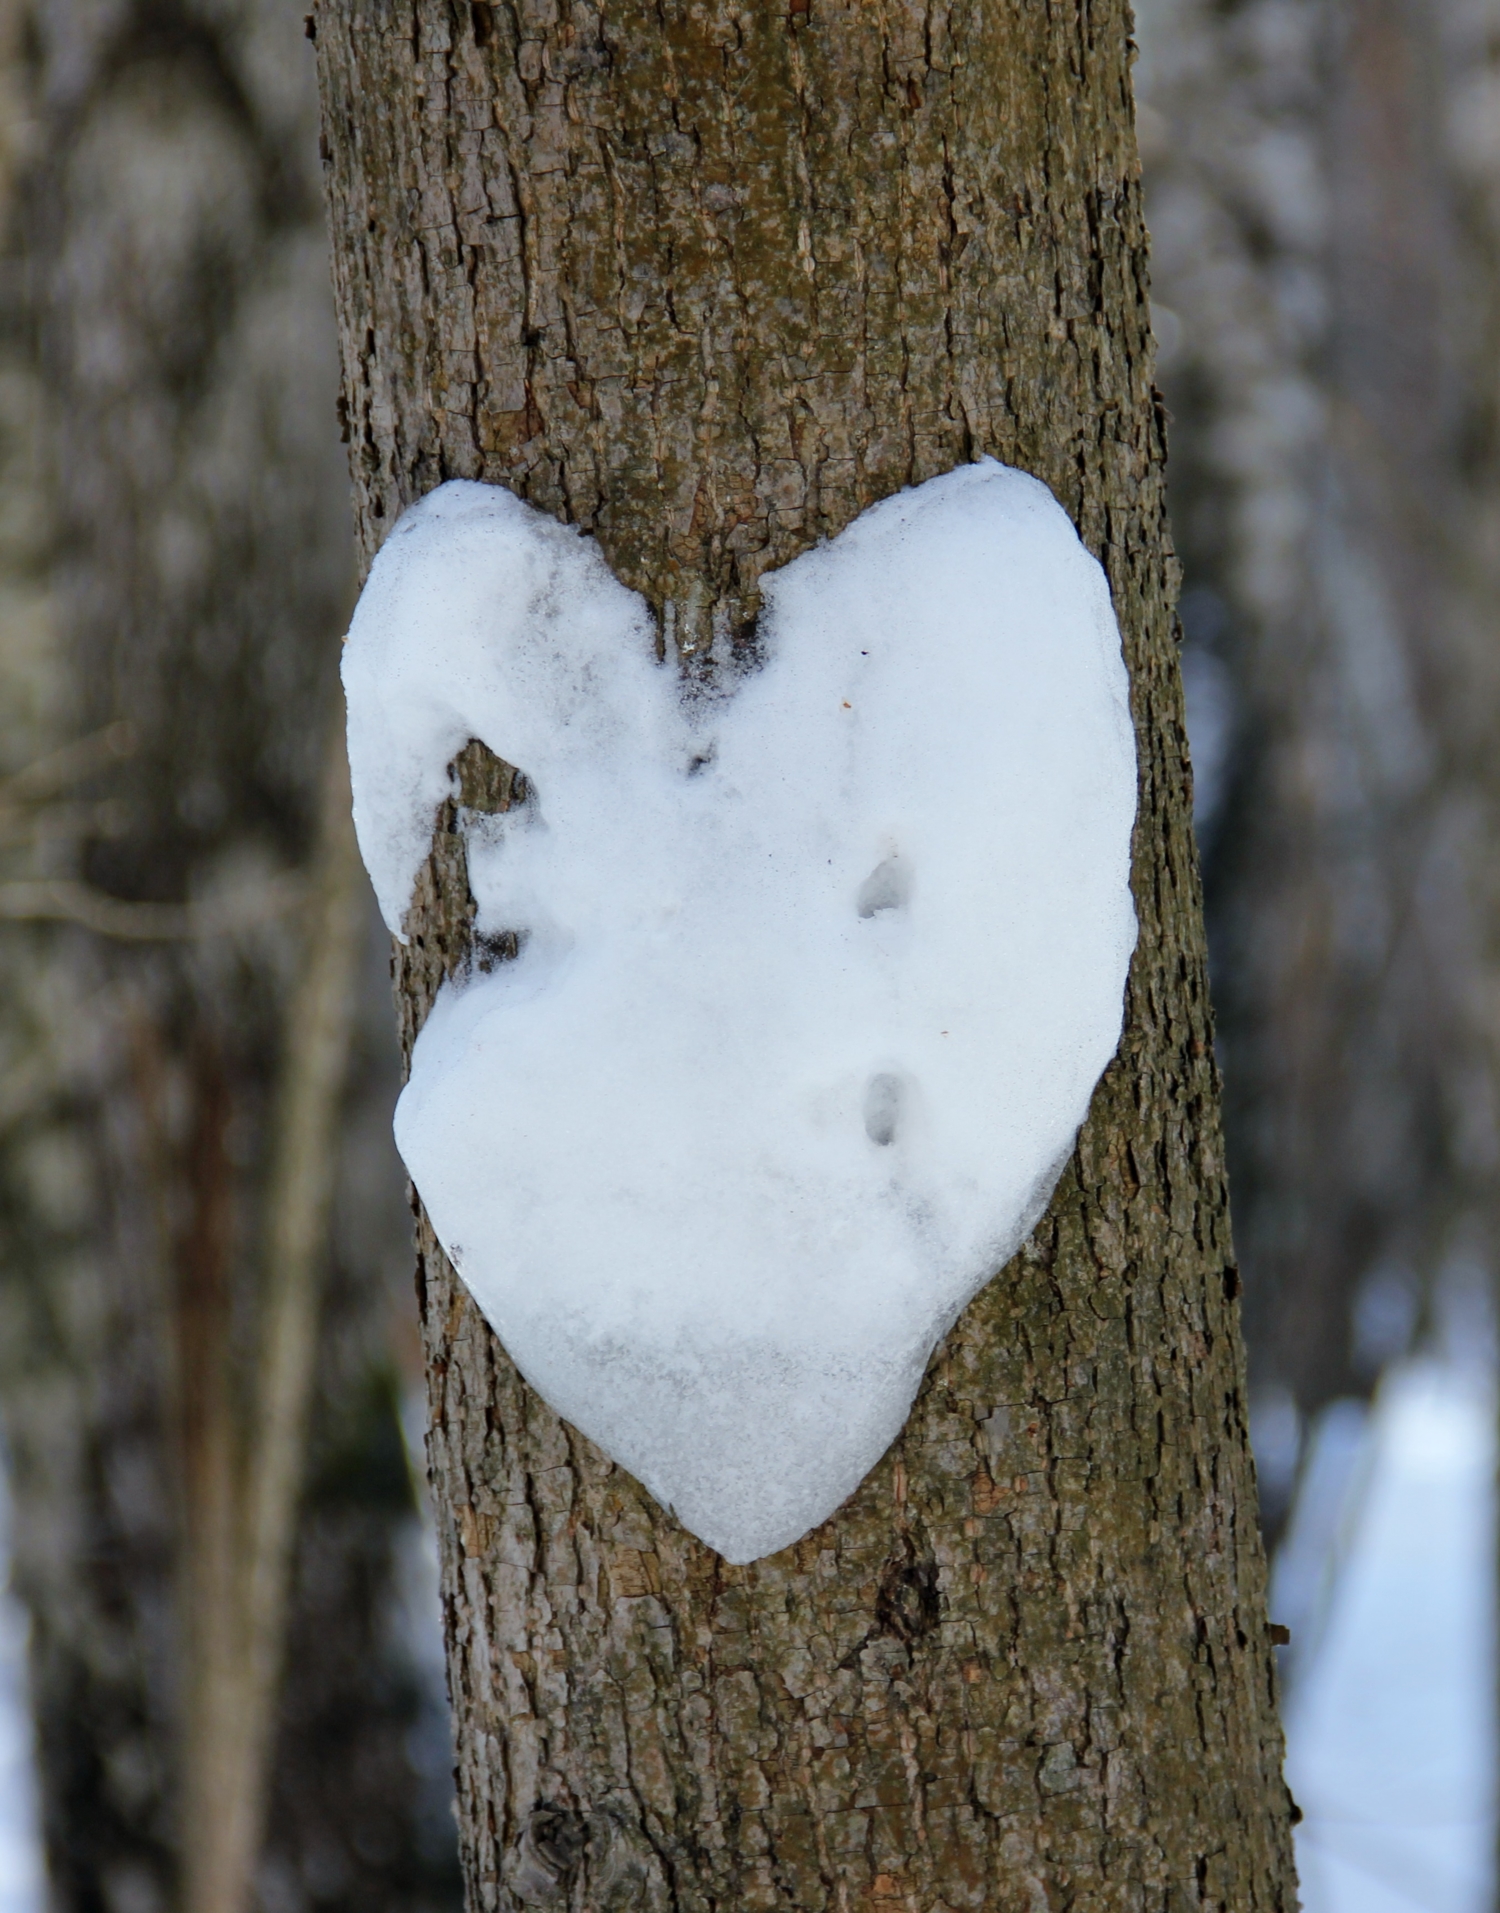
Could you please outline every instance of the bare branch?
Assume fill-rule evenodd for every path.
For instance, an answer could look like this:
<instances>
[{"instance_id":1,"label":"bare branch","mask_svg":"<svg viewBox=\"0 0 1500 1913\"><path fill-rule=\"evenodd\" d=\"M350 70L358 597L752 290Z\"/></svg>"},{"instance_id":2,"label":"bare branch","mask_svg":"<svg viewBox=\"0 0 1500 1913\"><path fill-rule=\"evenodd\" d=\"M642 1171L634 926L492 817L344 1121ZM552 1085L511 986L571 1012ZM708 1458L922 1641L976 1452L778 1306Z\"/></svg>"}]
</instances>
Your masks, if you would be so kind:
<instances>
[{"instance_id":1,"label":"bare branch","mask_svg":"<svg viewBox=\"0 0 1500 1913\"><path fill-rule=\"evenodd\" d=\"M0 884L0 919L12 921L61 921L73 923L103 936L126 941L191 941L240 932L301 905L307 897L307 881L301 874L289 872L216 899L184 904L131 901L117 898L74 879L19 880Z\"/></svg>"},{"instance_id":2,"label":"bare branch","mask_svg":"<svg viewBox=\"0 0 1500 1913\"><path fill-rule=\"evenodd\" d=\"M347 1071L356 967L365 890L352 828L342 729L330 740L303 965L285 1022L282 1071L268 1191L260 1351L248 1421L249 1443L237 1529L232 1625L213 1640L220 1664L198 1670L209 1705L196 1724L204 1741L188 1763L188 1823L192 1828L188 1905L207 1913L235 1913L247 1904L261 1841L277 1695L283 1662L292 1555L305 1463L307 1426L314 1389L320 1291L337 1154L337 1117Z\"/></svg>"},{"instance_id":3,"label":"bare branch","mask_svg":"<svg viewBox=\"0 0 1500 1913\"><path fill-rule=\"evenodd\" d=\"M87 736L70 742L32 761L18 772L0 782L0 809L42 801L112 764L132 757L138 745L134 725L122 718Z\"/></svg>"}]
</instances>

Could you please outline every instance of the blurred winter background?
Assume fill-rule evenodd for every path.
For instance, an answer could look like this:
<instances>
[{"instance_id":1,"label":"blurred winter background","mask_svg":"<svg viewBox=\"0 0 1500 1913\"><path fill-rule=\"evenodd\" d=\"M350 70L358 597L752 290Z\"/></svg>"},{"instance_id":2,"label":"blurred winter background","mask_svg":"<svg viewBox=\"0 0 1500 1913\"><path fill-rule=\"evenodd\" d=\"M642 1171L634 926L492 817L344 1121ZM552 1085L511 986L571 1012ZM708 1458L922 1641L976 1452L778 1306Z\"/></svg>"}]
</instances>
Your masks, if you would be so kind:
<instances>
[{"instance_id":1,"label":"blurred winter background","mask_svg":"<svg viewBox=\"0 0 1500 1913\"><path fill-rule=\"evenodd\" d=\"M333 664L352 589L310 56L297 0L0 0L0 1412L4 1465L0 1510L0 1913L457 1908L433 1550L420 1503L420 1367L400 1180L386 1128L396 1074L381 938L340 830ZM1489 1913L1496 1900L1495 1275L1500 1244L1500 251L1500 0L1141 0L1137 78L1182 594L1183 641L1265 1526L1270 1543L1305 1905L1315 1913Z\"/></svg>"},{"instance_id":2,"label":"blurred winter background","mask_svg":"<svg viewBox=\"0 0 1500 1913\"><path fill-rule=\"evenodd\" d=\"M1183 660L1202 852L1263 1520L1275 1552L1272 1617L1291 1631L1281 1673L1304 1900L1311 1913L1479 1913L1495 1904L1494 1296L1500 1217L1500 749L1500 8L1481 0L1142 0L1137 75L1161 384L1170 412L1172 523L1183 565Z\"/></svg>"},{"instance_id":3,"label":"blurred winter background","mask_svg":"<svg viewBox=\"0 0 1500 1913\"><path fill-rule=\"evenodd\" d=\"M460 1902L433 1548L420 1505L420 1367L403 1178L388 1133L397 1074L384 938L352 851L335 698L338 643L353 599L351 525L337 386L312 53L295 0L0 0L0 1162L0 1375L11 1596L0 1613L0 1909L40 1913L43 1848L52 1907L113 1913L456 1909Z\"/></svg>"}]
</instances>

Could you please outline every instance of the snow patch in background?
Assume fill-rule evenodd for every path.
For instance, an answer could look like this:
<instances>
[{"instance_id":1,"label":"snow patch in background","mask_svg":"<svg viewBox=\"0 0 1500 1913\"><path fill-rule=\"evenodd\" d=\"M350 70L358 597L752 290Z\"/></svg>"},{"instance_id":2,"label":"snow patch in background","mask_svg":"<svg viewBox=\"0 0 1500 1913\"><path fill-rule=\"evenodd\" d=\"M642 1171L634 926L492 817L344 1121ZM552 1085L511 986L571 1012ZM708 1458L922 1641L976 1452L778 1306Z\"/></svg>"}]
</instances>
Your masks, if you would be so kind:
<instances>
[{"instance_id":1,"label":"snow patch in background","mask_svg":"<svg viewBox=\"0 0 1500 1913\"><path fill-rule=\"evenodd\" d=\"M417 1044L396 1138L445 1248L521 1370L544 1397L731 1561L783 1548L833 1512L899 1432L933 1345L1040 1216L1120 1033L1123 985L1137 929L1127 881L1137 783L1127 681L1105 578L1045 486L986 460L874 506L832 542L764 579L758 665L725 696L685 696L675 668L655 663L653 619L587 540L493 487L452 482L405 515L375 562L345 649L356 828L389 925L399 933L456 752L474 736L524 773L533 798L507 817L471 820L467 848L480 934L521 933L520 957L444 987Z\"/></svg>"},{"instance_id":2,"label":"snow patch in background","mask_svg":"<svg viewBox=\"0 0 1500 1913\"><path fill-rule=\"evenodd\" d=\"M28 1702L26 1669L27 1629L24 1613L9 1587L10 1511L4 1476L0 1472L0 1913L42 1913L46 1900L45 1877L38 1822L31 1721Z\"/></svg>"},{"instance_id":3,"label":"snow patch in background","mask_svg":"<svg viewBox=\"0 0 1500 1913\"><path fill-rule=\"evenodd\" d=\"M1291 1627L1293 1660L1285 1701L1288 1782L1305 1816L1296 1838L1304 1913L1490 1913L1494 1878L1496 1755L1495 1648L1495 1404L1492 1377L1476 1365L1424 1356L1390 1370L1369 1415L1351 1403L1333 1404L1316 1427L1294 1519L1276 1566L1271 1612Z\"/></svg>"}]
</instances>

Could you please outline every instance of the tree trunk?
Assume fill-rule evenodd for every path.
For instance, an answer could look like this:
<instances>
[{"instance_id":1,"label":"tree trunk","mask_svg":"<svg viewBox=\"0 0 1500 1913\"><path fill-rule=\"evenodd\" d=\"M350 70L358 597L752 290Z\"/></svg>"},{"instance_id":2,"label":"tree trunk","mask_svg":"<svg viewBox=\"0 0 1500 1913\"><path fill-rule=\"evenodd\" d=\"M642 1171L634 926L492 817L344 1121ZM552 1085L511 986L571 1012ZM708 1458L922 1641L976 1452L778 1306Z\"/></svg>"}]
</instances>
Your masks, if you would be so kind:
<instances>
[{"instance_id":1,"label":"tree trunk","mask_svg":"<svg viewBox=\"0 0 1500 1913\"><path fill-rule=\"evenodd\" d=\"M1125 11L1000 3L886 10L827 0L771 7L414 3L397 21L381 0L323 0L315 15L353 472L365 559L409 502L455 475L496 481L596 536L618 574L653 603L687 659L754 621L758 581L882 497L986 452L1046 480L1108 570L1132 676L1142 780L1134 882L1141 927L1121 1045L1043 1224L946 1338L900 1439L834 1518L774 1558L732 1568L698 1542L524 1385L418 1216L420 1274L469 1904L758 1908L1291 1908L1295 1896L1242 1378L1179 689ZM507 803L511 772L471 746L436 834L397 974L407 1046L469 935L460 809Z\"/></svg>"},{"instance_id":2,"label":"tree trunk","mask_svg":"<svg viewBox=\"0 0 1500 1913\"><path fill-rule=\"evenodd\" d=\"M395 1063L369 1041L369 931L335 733L334 641L352 595L310 51L278 0L23 4L5 6L7 78L25 98L20 191L25 308L1 341L7 426L35 426L35 463L13 428L0 446L5 571L13 589L21 524L40 591L24 638L8 619L0 673L5 992L0 1012L0 1393L14 1484L16 1583L29 1608L44 1833L57 1911L246 1913L262 1869L286 1909L441 1905L455 1897L451 1851L423 1852L408 1738L420 1712L413 1667L394 1630L396 1549L416 1521L390 1386L392 1306L375 1226L352 1252L330 1253L330 1209L346 1211Z\"/></svg>"}]
</instances>

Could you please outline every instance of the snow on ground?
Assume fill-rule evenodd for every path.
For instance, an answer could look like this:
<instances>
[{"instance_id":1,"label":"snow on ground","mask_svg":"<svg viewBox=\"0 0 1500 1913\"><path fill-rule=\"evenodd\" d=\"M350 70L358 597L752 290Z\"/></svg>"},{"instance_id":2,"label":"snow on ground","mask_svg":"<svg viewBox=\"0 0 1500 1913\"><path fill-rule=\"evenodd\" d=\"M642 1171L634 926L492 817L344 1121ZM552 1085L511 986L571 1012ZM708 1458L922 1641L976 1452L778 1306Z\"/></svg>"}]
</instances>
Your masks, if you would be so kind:
<instances>
[{"instance_id":1,"label":"snow on ground","mask_svg":"<svg viewBox=\"0 0 1500 1913\"><path fill-rule=\"evenodd\" d=\"M1286 1702L1289 1784L1305 1815L1297 1840L1304 1913L1490 1913L1494 1876L1496 1754L1494 1553L1495 1402L1488 1378L1470 1366L1429 1358L1403 1363L1389 1374L1368 1418L1349 1403L1336 1404L1319 1423L1296 1515L1276 1574L1271 1611L1294 1629Z\"/></svg>"},{"instance_id":2,"label":"snow on ground","mask_svg":"<svg viewBox=\"0 0 1500 1913\"><path fill-rule=\"evenodd\" d=\"M45 1901L33 1779L31 1729L26 1699L25 1664L26 1630L23 1616L7 1585L8 1509L0 1476L0 1913L42 1913Z\"/></svg>"}]
</instances>

